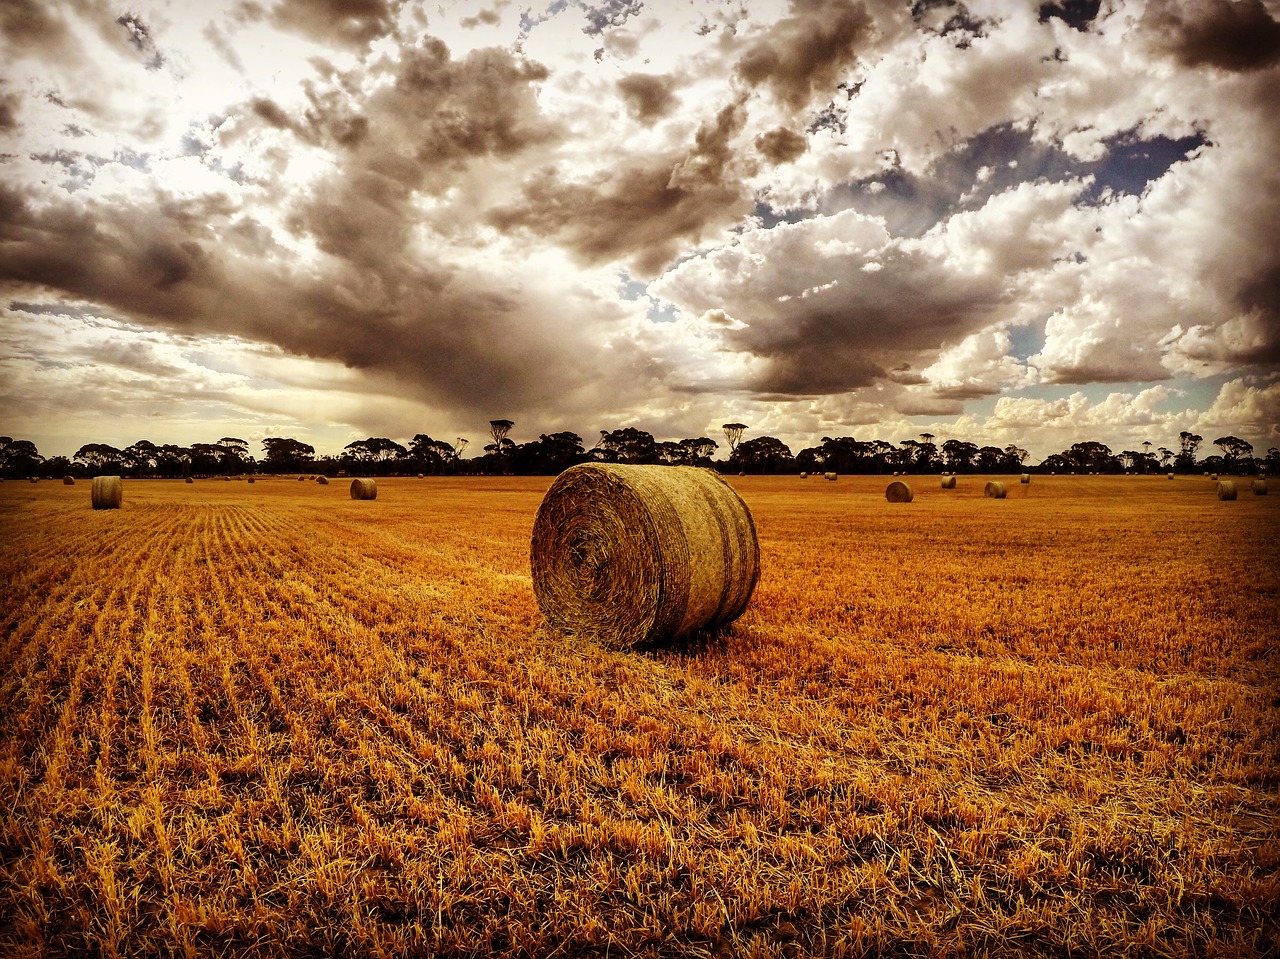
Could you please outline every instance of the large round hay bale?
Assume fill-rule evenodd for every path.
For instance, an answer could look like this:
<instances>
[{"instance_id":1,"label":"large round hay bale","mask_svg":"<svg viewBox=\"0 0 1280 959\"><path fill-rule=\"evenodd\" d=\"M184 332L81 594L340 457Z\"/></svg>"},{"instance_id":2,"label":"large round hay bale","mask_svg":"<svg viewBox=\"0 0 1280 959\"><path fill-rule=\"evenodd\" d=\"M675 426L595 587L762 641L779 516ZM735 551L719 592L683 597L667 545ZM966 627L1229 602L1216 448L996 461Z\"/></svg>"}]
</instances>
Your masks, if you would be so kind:
<instances>
[{"instance_id":1,"label":"large round hay bale","mask_svg":"<svg viewBox=\"0 0 1280 959\"><path fill-rule=\"evenodd\" d=\"M1002 499L1006 498L1007 492L1006 486L1003 482L995 481L988 481L984 487L984 496L988 498Z\"/></svg>"},{"instance_id":2,"label":"large round hay bale","mask_svg":"<svg viewBox=\"0 0 1280 959\"><path fill-rule=\"evenodd\" d=\"M1264 479L1255 479L1251 481L1251 486L1252 490L1255 495L1267 495L1268 490L1266 480Z\"/></svg>"},{"instance_id":3,"label":"large round hay bale","mask_svg":"<svg viewBox=\"0 0 1280 959\"><path fill-rule=\"evenodd\" d=\"M1031 480L1030 474L1025 473L1020 475L1020 484L1029 484Z\"/></svg>"},{"instance_id":4,"label":"large round hay bale","mask_svg":"<svg viewBox=\"0 0 1280 959\"><path fill-rule=\"evenodd\" d=\"M956 485L956 477L953 475L950 475L942 477L940 485L942 489L954 489Z\"/></svg>"},{"instance_id":5,"label":"large round hay bale","mask_svg":"<svg viewBox=\"0 0 1280 959\"><path fill-rule=\"evenodd\" d=\"M67 475L63 479L64 485L75 485L75 480L73 476Z\"/></svg>"},{"instance_id":6,"label":"large round hay bale","mask_svg":"<svg viewBox=\"0 0 1280 959\"><path fill-rule=\"evenodd\" d=\"M836 481L838 478L838 474L835 472L824 472L824 478L829 481Z\"/></svg>"},{"instance_id":7,"label":"large round hay bale","mask_svg":"<svg viewBox=\"0 0 1280 959\"><path fill-rule=\"evenodd\" d=\"M375 500L377 497L377 485L375 480L371 478L356 478L351 482L350 492L351 498L357 500Z\"/></svg>"},{"instance_id":8,"label":"large round hay bale","mask_svg":"<svg viewBox=\"0 0 1280 959\"><path fill-rule=\"evenodd\" d=\"M534 592L547 624L562 631L581 634L612 648L627 649L657 644L730 623L745 610L759 575L759 549L752 514L737 493L712 471L694 467L582 464L561 472L546 494L535 518L530 558Z\"/></svg>"},{"instance_id":9,"label":"large round hay bale","mask_svg":"<svg viewBox=\"0 0 1280 959\"><path fill-rule=\"evenodd\" d=\"M1235 500L1237 497L1237 491L1234 482L1230 480L1218 481L1216 488L1217 492L1217 496L1219 500Z\"/></svg>"},{"instance_id":10,"label":"large round hay bale","mask_svg":"<svg viewBox=\"0 0 1280 959\"><path fill-rule=\"evenodd\" d=\"M887 486L886 493L886 498L889 503L908 503L912 501L913 497L913 491L909 484L902 481L894 481Z\"/></svg>"},{"instance_id":11,"label":"large round hay bale","mask_svg":"<svg viewBox=\"0 0 1280 959\"><path fill-rule=\"evenodd\" d=\"M329 485L329 479L325 476L322 475L317 477L316 481L317 485Z\"/></svg>"},{"instance_id":12,"label":"large round hay bale","mask_svg":"<svg viewBox=\"0 0 1280 959\"><path fill-rule=\"evenodd\" d=\"M121 507L123 495L122 481L120 476L98 476L93 478L91 490L91 501L93 510L117 509Z\"/></svg>"}]
</instances>

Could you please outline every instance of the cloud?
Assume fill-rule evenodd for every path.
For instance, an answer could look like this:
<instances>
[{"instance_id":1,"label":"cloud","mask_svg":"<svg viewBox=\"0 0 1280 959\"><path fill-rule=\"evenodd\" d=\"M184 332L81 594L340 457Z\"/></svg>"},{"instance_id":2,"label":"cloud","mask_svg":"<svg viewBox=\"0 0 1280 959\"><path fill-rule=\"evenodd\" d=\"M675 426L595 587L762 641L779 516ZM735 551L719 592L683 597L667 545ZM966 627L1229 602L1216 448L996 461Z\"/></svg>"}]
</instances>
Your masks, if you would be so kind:
<instances>
[{"instance_id":1,"label":"cloud","mask_svg":"<svg viewBox=\"0 0 1280 959\"><path fill-rule=\"evenodd\" d=\"M1210 66L1233 71L1254 71L1280 64L1280 26L1260 0L1162 0L1148 5L1144 15L1144 25L1153 31L1153 46L1171 55L1186 67Z\"/></svg>"},{"instance_id":2,"label":"cloud","mask_svg":"<svg viewBox=\"0 0 1280 959\"><path fill-rule=\"evenodd\" d=\"M271 20L276 26L295 31L318 42L335 42L351 48L363 48L373 41L393 32L395 25L392 5L384 0L283 0L271 10Z\"/></svg>"}]
</instances>

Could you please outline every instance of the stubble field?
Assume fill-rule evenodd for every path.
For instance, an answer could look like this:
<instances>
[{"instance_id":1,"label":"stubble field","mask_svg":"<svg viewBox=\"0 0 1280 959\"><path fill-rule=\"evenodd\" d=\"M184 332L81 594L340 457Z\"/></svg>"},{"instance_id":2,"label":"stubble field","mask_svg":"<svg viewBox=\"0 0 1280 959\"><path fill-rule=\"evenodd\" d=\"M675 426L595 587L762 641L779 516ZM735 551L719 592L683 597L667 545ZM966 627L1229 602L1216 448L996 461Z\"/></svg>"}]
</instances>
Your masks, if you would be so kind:
<instances>
[{"instance_id":1,"label":"stubble field","mask_svg":"<svg viewBox=\"0 0 1280 959\"><path fill-rule=\"evenodd\" d=\"M1008 500L984 500L981 477L961 477L954 492L914 476L915 502L886 504L884 478L731 478L755 514L763 575L747 613L724 633L667 652L615 653L543 629L528 577L529 531L549 479L386 479L373 502L350 501L345 482L126 481L123 510L92 512L88 485L0 483L0 955L975 955L1268 955L1280 938L1280 496L1219 502L1203 477L1007 477Z\"/></svg>"}]
</instances>

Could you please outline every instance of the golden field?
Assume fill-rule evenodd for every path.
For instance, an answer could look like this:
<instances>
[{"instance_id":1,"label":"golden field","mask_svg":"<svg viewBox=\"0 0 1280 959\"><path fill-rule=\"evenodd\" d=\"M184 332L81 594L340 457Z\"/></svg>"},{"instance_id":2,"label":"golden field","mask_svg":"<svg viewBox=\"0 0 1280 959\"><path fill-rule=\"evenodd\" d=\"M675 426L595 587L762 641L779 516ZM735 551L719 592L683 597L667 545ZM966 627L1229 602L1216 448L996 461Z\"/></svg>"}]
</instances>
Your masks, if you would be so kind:
<instances>
[{"instance_id":1,"label":"golden field","mask_svg":"<svg viewBox=\"0 0 1280 959\"><path fill-rule=\"evenodd\" d=\"M732 477L758 525L763 573L748 612L724 632L673 651L616 653L542 629L528 574L529 532L549 478L379 479L377 501L351 501L345 482L126 481L122 510L92 512L88 483L0 483L0 955L400 955L731 956L981 955L1238 956L1275 954L1280 927L1280 491L1220 503L1206 477L1006 477L1008 500L983 499L983 478L961 476L954 492L913 476L914 503L885 503L886 477Z\"/></svg>"}]
</instances>

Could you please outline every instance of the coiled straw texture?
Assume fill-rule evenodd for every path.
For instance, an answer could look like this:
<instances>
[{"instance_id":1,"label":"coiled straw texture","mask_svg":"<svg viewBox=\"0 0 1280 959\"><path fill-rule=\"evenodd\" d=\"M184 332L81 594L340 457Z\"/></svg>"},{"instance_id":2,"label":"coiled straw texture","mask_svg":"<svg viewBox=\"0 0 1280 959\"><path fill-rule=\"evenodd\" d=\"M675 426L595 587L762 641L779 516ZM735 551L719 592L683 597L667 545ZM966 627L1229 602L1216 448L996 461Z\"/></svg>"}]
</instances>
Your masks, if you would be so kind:
<instances>
[{"instance_id":1,"label":"coiled straw texture","mask_svg":"<svg viewBox=\"0 0 1280 959\"><path fill-rule=\"evenodd\" d=\"M1237 490L1234 482L1230 480L1225 480L1217 482L1217 496L1219 500L1233 500L1237 499Z\"/></svg>"},{"instance_id":2,"label":"coiled straw texture","mask_svg":"<svg viewBox=\"0 0 1280 959\"><path fill-rule=\"evenodd\" d=\"M895 481L888 485L886 492L886 498L889 503L908 503L912 501L913 497L913 492L911 487L906 483L902 481Z\"/></svg>"},{"instance_id":3,"label":"coiled straw texture","mask_svg":"<svg viewBox=\"0 0 1280 959\"><path fill-rule=\"evenodd\" d=\"M712 471L694 467L583 464L566 470L553 482L538 511L533 528L530 558L534 592L543 615L550 627L584 636L614 649L630 649L661 644L733 621L745 611L759 575L759 547L751 512L735 491Z\"/></svg>"},{"instance_id":4,"label":"coiled straw texture","mask_svg":"<svg viewBox=\"0 0 1280 959\"><path fill-rule=\"evenodd\" d=\"M91 489L91 501L93 510L117 509L121 507L123 495L121 476L98 476L93 478Z\"/></svg>"},{"instance_id":5,"label":"coiled straw texture","mask_svg":"<svg viewBox=\"0 0 1280 959\"><path fill-rule=\"evenodd\" d=\"M1007 493L1007 489L1004 483L999 481L990 481L985 484L984 489L984 497L1000 499L1006 498Z\"/></svg>"},{"instance_id":6,"label":"coiled straw texture","mask_svg":"<svg viewBox=\"0 0 1280 959\"><path fill-rule=\"evenodd\" d=\"M357 478L352 481L350 489L350 495L353 500L375 500L377 497L377 485L375 480L371 478Z\"/></svg>"}]
</instances>

